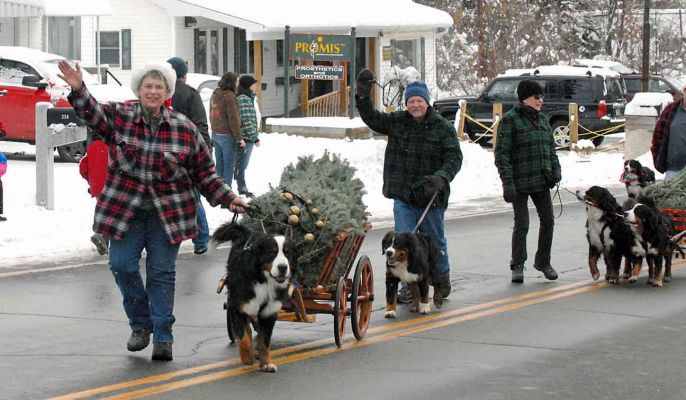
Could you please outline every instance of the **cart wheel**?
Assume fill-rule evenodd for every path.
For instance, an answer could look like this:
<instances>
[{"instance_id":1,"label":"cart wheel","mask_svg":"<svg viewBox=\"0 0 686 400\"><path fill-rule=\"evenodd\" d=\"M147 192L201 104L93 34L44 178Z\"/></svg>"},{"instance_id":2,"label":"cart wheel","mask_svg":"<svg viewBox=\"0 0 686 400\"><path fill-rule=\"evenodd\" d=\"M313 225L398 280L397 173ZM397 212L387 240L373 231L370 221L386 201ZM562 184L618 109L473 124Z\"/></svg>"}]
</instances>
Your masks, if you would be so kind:
<instances>
[{"instance_id":1,"label":"cart wheel","mask_svg":"<svg viewBox=\"0 0 686 400\"><path fill-rule=\"evenodd\" d=\"M226 315L226 319L227 333L230 340L230 344L235 344L235 337L232 331L231 324L231 320L230 313L228 305L228 289L227 292L227 300L224 304L224 307Z\"/></svg>"},{"instance_id":2,"label":"cart wheel","mask_svg":"<svg viewBox=\"0 0 686 400\"><path fill-rule=\"evenodd\" d=\"M371 263L367 256L363 254L358 261L356 268L352 286L351 305L351 325L354 336L357 340L361 340L365 335L369 325L371 315L373 298L373 271Z\"/></svg>"},{"instance_id":3,"label":"cart wheel","mask_svg":"<svg viewBox=\"0 0 686 400\"><path fill-rule=\"evenodd\" d=\"M347 312L346 308L347 304L346 293L346 286L344 277L340 277L336 286L336 292L334 300L334 307L333 311L334 323L334 336L336 345L339 349L342 345L342 341L344 334L346 316Z\"/></svg>"}]
</instances>

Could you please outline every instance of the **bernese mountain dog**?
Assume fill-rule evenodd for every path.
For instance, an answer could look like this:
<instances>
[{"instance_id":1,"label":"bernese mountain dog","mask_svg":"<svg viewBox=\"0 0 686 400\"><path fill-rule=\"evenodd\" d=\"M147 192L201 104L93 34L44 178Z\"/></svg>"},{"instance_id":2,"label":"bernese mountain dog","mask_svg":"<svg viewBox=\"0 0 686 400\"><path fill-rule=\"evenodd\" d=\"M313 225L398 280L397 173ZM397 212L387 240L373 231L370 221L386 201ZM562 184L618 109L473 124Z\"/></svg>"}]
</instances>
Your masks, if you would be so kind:
<instances>
[{"instance_id":1,"label":"bernese mountain dog","mask_svg":"<svg viewBox=\"0 0 686 400\"><path fill-rule=\"evenodd\" d=\"M643 166L638 160L632 159L624 161L624 171L622 174L621 180L625 185L629 197L635 199L642 195L645 187L649 184L655 181L655 173L650 168Z\"/></svg>"},{"instance_id":2,"label":"bernese mountain dog","mask_svg":"<svg viewBox=\"0 0 686 400\"><path fill-rule=\"evenodd\" d=\"M662 287L664 282L671 282L671 272L672 258L675 250L682 251L677 244L686 231L675 235L676 230L674 222L671 217L658 211L652 199L644 196L638 198L638 203L631 209L624 213L625 219L629 222L636 237L635 243L632 247L635 257L631 273L630 282L636 282L642 265L642 260L645 256L649 269L649 278L647 283L657 287ZM664 260L664 271L662 268Z\"/></svg>"},{"instance_id":3,"label":"bernese mountain dog","mask_svg":"<svg viewBox=\"0 0 686 400\"><path fill-rule=\"evenodd\" d=\"M241 361L246 365L253 365L255 353L252 339L251 324L257 332L256 345L259 356L260 370L264 372L277 372L277 367L271 362L270 349L271 339L278 312L289 295L292 274L291 265L293 246L284 236L276 236L251 231L247 228L236 223L226 223L213 232L212 239L218 244L230 241L232 244L226 267L227 271L226 283L228 292L227 309L230 327L238 342Z\"/></svg>"},{"instance_id":4,"label":"bernese mountain dog","mask_svg":"<svg viewBox=\"0 0 686 400\"><path fill-rule=\"evenodd\" d=\"M586 226L589 249L588 257L589 267L593 280L597 280L599 276L597 262L602 254L606 265L606 272L605 279L610 283L615 284L619 283L619 271L623 258L625 259L624 278L629 278L630 263L633 257L632 248L634 241L634 235L630 226L623 217L623 211L612 194L605 188L598 186L592 186L582 196L586 204L587 219ZM581 193L576 193L579 198Z\"/></svg>"},{"instance_id":5,"label":"bernese mountain dog","mask_svg":"<svg viewBox=\"0 0 686 400\"><path fill-rule=\"evenodd\" d=\"M436 270L438 262L438 250L432 238L426 234L406 232L391 232L386 233L382 240L382 253L386 258L386 307L385 318L395 318L396 314L398 285L401 281L409 285L412 296L410 311L425 314L430 313L429 294L429 285ZM443 304L436 304L435 298L435 305L438 309Z\"/></svg>"}]
</instances>

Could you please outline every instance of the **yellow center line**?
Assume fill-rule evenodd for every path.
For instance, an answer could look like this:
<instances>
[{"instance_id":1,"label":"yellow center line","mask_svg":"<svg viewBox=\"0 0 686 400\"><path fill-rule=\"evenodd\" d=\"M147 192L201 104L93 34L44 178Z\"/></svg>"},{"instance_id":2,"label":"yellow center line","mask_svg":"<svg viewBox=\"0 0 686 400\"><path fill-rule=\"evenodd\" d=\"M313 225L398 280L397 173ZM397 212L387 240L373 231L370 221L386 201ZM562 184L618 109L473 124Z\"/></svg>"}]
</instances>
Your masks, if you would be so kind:
<instances>
[{"instance_id":1,"label":"yellow center line","mask_svg":"<svg viewBox=\"0 0 686 400\"><path fill-rule=\"evenodd\" d=\"M460 308L446 312L440 312L410 319L386 324L381 326L368 329L367 336L422 323L481 310L487 308L541 296L566 290L580 286L588 285L590 281L582 281L569 284L509 297L488 302ZM229 360L203 365L182 370L113 384L52 398L48 400L62 400L86 398L101 394L143 385L147 385L221 368L240 364L240 359L236 357ZM273 350L272 356L284 355L321 346L332 342L330 337L309 342Z\"/></svg>"},{"instance_id":2,"label":"yellow center line","mask_svg":"<svg viewBox=\"0 0 686 400\"><path fill-rule=\"evenodd\" d=\"M546 296L506 305L474 313L438 321L376 336L360 341L345 344L341 349L331 348L317 349L274 359L274 364L281 365L297 362L313 358L355 349L400 337L418 333L480 318L491 316L525 307L596 290L609 285L605 282L596 284ZM134 399L167 392L214 381L248 374L258 370L257 366L250 366L223 371L184 380L138 390L105 398L109 400L117 400Z\"/></svg>"},{"instance_id":3,"label":"yellow center line","mask_svg":"<svg viewBox=\"0 0 686 400\"><path fill-rule=\"evenodd\" d=\"M606 282L598 283L588 280L569 284L509 297L488 302L460 308L446 312L441 312L392 323L369 329L364 341L351 344L344 344L343 349L355 348L357 346L375 343L378 337L384 338L388 335L396 337L408 334L401 331L384 334L385 332L392 331L409 326L414 326L435 321L448 320L448 325L460 322L449 318L467 314L464 320L469 320L473 314L477 318L483 314L476 312L508 303L522 302L514 305L525 304L521 307L531 304L532 299L537 299L547 295L563 292L564 298L569 293L576 294L579 290L569 290L580 287L582 292L589 288L598 288L607 286ZM208 364L173 372L113 384L52 398L48 400L82 399L105 393L132 388L137 386L148 385L222 368L240 364L240 359L236 357L229 360ZM299 360L300 355L292 356L287 355L304 350L316 348L331 342L331 338L326 338L277 349L271 352L273 357L286 356L278 359L282 364L292 362L291 358ZM251 372L256 369L252 367L244 367L237 370L221 371L217 374L237 373L232 371L244 371L239 374ZM686 261L672 263L675 269L686 267ZM314 351L323 351L322 355L342 350L335 348ZM443 326L438 323L423 325L419 328L426 326ZM194 380L193 379L167 384L172 385ZM193 378L197 379L214 376L214 374ZM230 377L236 375L222 375L222 377ZM313 351L302 353L308 355ZM380 335L371 338L370 335ZM559 298L552 296L552 300ZM496 309L501 311L503 307ZM316 357L315 355L306 358Z\"/></svg>"}]
</instances>

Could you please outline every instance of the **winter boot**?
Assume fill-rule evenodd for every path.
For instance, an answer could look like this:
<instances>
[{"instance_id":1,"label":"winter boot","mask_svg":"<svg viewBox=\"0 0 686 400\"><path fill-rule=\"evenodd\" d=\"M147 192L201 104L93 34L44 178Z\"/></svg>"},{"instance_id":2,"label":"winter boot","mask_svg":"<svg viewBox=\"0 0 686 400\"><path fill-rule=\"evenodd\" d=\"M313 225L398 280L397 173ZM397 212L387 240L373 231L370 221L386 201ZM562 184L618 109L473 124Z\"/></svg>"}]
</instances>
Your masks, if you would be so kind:
<instances>
[{"instance_id":1,"label":"winter boot","mask_svg":"<svg viewBox=\"0 0 686 400\"><path fill-rule=\"evenodd\" d=\"M558 274L553 268L551 265L546 265L544 266L534 266L535 269L542 272L547 280L555 280L558 278Z\"/></svg>"},{"instance_id":2,"label":"winter boot","mask_svg":"<svg viewBox=\"0 0 686 400\"><path fill-rule=\"evenodd\" d=\"M148 345L150 341L150 335L152 332L152 328L147 329L139 330L132 331L131 335L127 343L127 349L132 352L139 351L145 349Z\"/></svg>"},{"instance_id":3,"label":"winter boot","mask_svg":"<svg viewBox=\"0 0 686 400\"><path fill-rule=\"evenodd\" d=\"M173 361L172 350L172 343L168 342L154 342L153 345L152 360L159 361Z\"/></svg>"},{"instance_id":4,"label":"winter boot","mask_svg":"<svg viewBox=\"0 0 686 400\"><path fill-rule=\"evenodd\" d=\"M513 265L512 267L511 265L512 275L512 280L511 278L512 283L523 283L524 281L524 274L523 276L524 266L522 265Z\"/></svg>"},{"instance_id":5,"label":"winter boot","mask_svg":"<svg viewBox=\"0 0 686 400\"><path fill-rule=\"evenodd\" d=\"M450 277L449 273L444 275L442 275L435 279L434 284L434 291L438 291L440 294L442 299L448 298L451 291L451 286Z\"/></svg>"}]
</instances>

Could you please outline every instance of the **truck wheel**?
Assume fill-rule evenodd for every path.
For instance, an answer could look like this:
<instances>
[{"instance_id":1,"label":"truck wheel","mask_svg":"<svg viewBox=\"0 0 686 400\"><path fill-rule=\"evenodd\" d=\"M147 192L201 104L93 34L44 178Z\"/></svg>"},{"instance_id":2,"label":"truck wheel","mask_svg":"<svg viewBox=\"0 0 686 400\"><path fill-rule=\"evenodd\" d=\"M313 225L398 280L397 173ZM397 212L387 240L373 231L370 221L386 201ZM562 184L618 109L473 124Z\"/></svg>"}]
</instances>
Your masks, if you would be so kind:
<instances>
[{"instance_id":1,"label":"truck wheel","mask_svg":"<svg viewBox=\"0 0 686 400\"><path fill-rule=\"evenodd\" d=\"M604 136L599 136L593 139L592 140L592 141L595 147L596 147L600 146L603 142L604 140Z\"/></svg>"},{"instance_id":2,"label":"truck wheel","mask_svg":"<svg viewBox=\"0 0 686 400\"><path fill-rule=\"evenodd\" d=\"M57 147L57 150L61 161L68 162L79 162L81 158L85 155L86 149L86 141L81 142L77 142Z\"/></svg>"},{"instance_id":3,"label":"truck wheel","mask_svg":"<svg viewBox=\"0 0 686 400\"><path fill-rule=\"evenodd\" d=\"M557 147L566 148L570 147L570 130L568 126L568 121L560 119L562 120L557 120L552 124L551 128L553 132L554 142Z\"/></svg>"}]
</instances>

